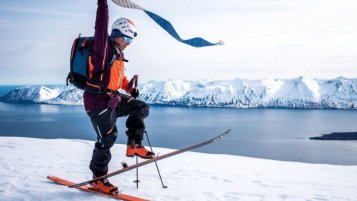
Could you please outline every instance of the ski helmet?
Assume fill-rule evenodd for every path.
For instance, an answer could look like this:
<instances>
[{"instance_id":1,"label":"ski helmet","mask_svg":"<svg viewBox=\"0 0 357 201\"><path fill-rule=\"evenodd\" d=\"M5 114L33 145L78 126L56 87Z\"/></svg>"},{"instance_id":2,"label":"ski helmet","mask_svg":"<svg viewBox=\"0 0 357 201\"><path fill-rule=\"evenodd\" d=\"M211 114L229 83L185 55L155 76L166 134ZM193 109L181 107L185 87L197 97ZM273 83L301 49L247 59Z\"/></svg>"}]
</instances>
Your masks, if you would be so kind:
<instances>
[{"instance_id":1,"label":"ski helmet","mask_svg":"<svg viewBox=\"0 0 357 201\"><path fill-rule=\"evenodd\" d=\"M122 17L114 21L114 22L112 26L112 36L115 37L128 37L132 39L134 39L137 35L136 29L134 23L130 20L126 18Z\"/></svg>"}]
</instances>

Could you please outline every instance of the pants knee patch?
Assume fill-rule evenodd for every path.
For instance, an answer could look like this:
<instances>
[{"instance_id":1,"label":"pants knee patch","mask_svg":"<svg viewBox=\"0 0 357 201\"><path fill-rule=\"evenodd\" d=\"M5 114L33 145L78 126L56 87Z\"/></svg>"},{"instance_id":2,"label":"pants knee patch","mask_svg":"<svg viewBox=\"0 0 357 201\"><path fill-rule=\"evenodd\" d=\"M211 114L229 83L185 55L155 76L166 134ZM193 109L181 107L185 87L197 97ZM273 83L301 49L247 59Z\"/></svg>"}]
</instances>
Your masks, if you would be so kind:
<instances>
[{"instance_id":1,"label":"pants knee patch","mask_svg":"<svg viewBox=\"0 0 357 201\"><path fill-rule=\"evenodd\" d=\"M126 126L128 129L133 128L145 128L145 124L143 118L137 115L130 115L127 120L126 122Z\"/></svg>"}]
</instances>

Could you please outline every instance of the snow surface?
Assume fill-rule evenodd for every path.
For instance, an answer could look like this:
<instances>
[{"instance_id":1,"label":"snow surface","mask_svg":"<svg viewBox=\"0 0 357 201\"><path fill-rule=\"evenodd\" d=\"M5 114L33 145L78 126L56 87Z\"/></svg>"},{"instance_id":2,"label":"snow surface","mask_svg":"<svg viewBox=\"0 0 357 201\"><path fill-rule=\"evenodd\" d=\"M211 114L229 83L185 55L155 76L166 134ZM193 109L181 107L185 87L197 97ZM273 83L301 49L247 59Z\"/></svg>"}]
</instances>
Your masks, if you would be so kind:
<instances>
[{"instance_id":1,"label":"snow surface","mask_svg":"<svg viewBox=\"0 0 357 201\"><path fill-rule=\"evenodd\" d=\"M357 79L351 79L340 77L332 80L312 79L305 77L300 77L292 79L270 79L248 80L239 79L227 81L209 81L205 80L197 81L168 80L166 81L151 81L141 86L139 99L151 104L190 106L219 107L242 108L324 108L349 109L357 109ZM3 97L1 99L10 102L28 101L39 103L75 105L83 104L82 95L83 92L73 87L63 87L52 89L41 86L35 86L16 89Z\"/></svg>"},{"instance_id":2,"label":"snow surface","mask_svg":"<svg viewBox=\"0 0 357 201\"><path fill-rule=\"evenodd\" d=\"M174 200L195 201L204 200L241 201L262 200L270 201L275 200L292 200L296 201L307 200L355 201L357 197L357 166L344 166L276 161L228 155L209 154L188 152L158 162L164 182L168 189L162 189L154 164L139 168L140 185L138 190L133 182L135 178L135 170L130 171L110 178L111 182L117 184L124 193L149 199L163 201ZM54 139L55 140L12 137L0 137L0 200L31 200L35 201L78 200L96 201L112 200L110 198L60 186L47 181L46 176L53 175L78 182L90 179L91 173L88 168L94 142L82 140ZM130 164L135 163L134 159L125 158L125 145L116 144L112 149L112 160L110 164L110 170L121 168L120 164L123 159ZM162 154L171 151L170 149L156 148L153 149Z\"/></svg>"}]
</instances>

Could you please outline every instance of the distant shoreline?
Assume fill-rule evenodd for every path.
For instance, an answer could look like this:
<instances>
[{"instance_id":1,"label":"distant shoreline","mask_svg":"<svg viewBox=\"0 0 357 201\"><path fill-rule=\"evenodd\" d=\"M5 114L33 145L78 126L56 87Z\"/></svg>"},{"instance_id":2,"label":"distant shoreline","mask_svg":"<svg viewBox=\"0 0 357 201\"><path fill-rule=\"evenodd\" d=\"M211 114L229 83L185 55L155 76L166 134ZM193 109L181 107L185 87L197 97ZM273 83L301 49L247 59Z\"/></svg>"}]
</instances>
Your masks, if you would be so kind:
<instances>
[{"instance_id":1,"label":"distant shoreline","mask_svg":"<svg viewBox=\"0 0 357 201\"><path fill-rule=\"evenodd\" d=\"M171 80L159 82L155 81L151 81L143 85L140 89L141 93L139 99L151 105L178 107L222 108L237 109L296 109L300 110L311 109L353 110L357 111L357 93L351 89L357 88L357 79L343 79L327 80L309 79L302 77L292 79L256 80L250 81L241 79L226 81L190 81ZM18 87L14 89L15 86L0 86L0 101L11 103L17 102L26 104L33 103L63 105L83 105L83 91L72 86L57 85L29 85L31 86ZM317 86L321 87L319 91L313 90Z\"/></svg>"},{"instance_id":2,"label":"distant shoreline","mask_svg":"<svg viewBox=\"0 0 357 201\"><path fill-rule=\"evenodd\" d=\"M319 137L311 137L308 139L313 140L345 140L343 141L352 140L357 140L357 132L334 132L330 134L325 134Z\"/></svg>"},{"instance_id":3,"label":"distant shoreline","mask_svg":"<svg viewBox=\"0 0 357 201\"><path fill-rule=\"evenodd\" d=\"M356 111L356 109L350 108L305 108L283 107L250 107L244 108L246 107L238 108L233 107L215 106L211 106L191 105L169 104L168 102L167 104L161 103L148 103L149 106L160 107L172 107L187 108L191 108L212 109L226 109L247 110L254 110L258 109L265 110L295 110L297 111L302 110L300 111L309 110L336 110L336 111L340 110L347 111ZM0 103L15 104L24 104L24 105L28 104L41 105L41 104L45 105L49 105L72 106L83 106L83 104L75 104L51 103L44 101L34 102L36 101L28 100L8 101L4 100L4 97L0 96Z\"/></svg>"}]
</instances>

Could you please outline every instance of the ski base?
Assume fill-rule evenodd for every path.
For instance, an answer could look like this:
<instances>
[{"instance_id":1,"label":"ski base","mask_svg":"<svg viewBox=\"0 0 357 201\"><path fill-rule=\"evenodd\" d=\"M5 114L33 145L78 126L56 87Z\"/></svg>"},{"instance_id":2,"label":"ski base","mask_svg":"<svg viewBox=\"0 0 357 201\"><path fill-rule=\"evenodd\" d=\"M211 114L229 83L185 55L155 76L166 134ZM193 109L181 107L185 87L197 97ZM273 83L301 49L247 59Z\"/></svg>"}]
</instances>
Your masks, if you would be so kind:
<instances>
[{"instance_id":1,"label":"ski base","mask_svg":"<svg viewBox=\"0 0 357 201\"><path fill-rule=\"evenodd\" d=\"M148 201L148 200L137 197L132 196L125 194L119 193L121 194L116 195L110 194L105 193L91 189L88 185L83 186L76 187L74 187L80 190L92 193L94 193L111 197L119 200L130 201ZM47 176L47 179L61 185L68 186L72 186L76 183L69 181L53 176Z\"/></svg>"}]
</instances>

